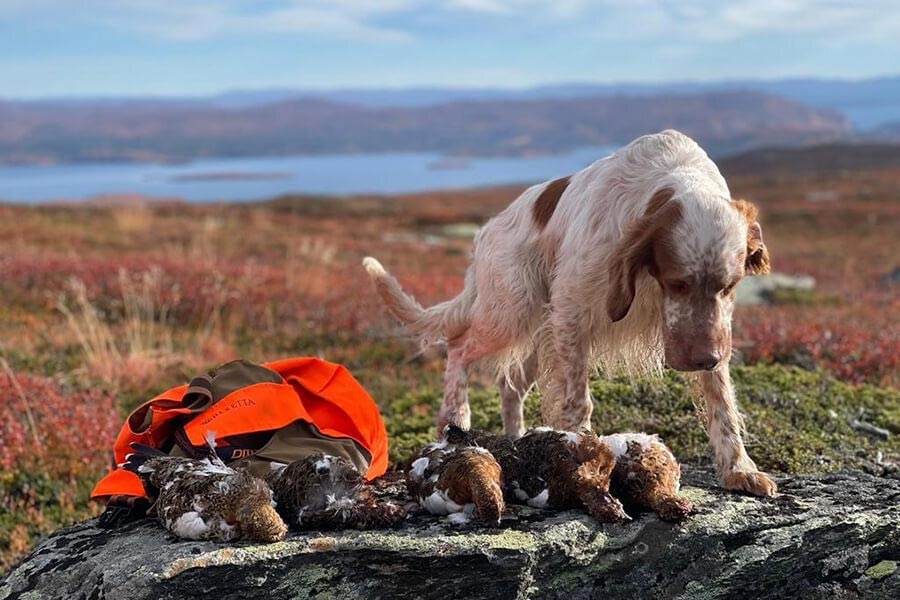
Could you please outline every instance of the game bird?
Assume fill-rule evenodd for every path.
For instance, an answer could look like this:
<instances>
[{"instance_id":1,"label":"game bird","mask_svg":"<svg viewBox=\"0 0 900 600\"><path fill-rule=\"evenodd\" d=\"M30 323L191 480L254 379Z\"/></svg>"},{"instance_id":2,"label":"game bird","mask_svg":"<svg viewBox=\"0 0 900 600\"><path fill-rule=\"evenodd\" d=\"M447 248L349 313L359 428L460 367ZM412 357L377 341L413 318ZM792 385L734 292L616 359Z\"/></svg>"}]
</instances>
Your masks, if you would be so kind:
<instances>
[{"instance_id":1,"label":"game bird","mask_svg":"<svg viewBox=\"0 0 900 600\"><path fill-rule=\"evenodd\" d=\"M544 427L533 429L514 442L506 436L466 430L450 425L445 428L442 440L426 446L412 463L408 481L424 507L435 514L462 513L480 508L478 495L472 498L473 507L459 507L460 497L446 494L446 486L433 492L422 484L439 481L450 459L458 455L463 462L466 456L478 455L482 463L489 464L492 457L500 469L497 478L492 471L488 481L498 481L506 502L540 508L566 509L583 507L600 522L622 522L630 519L618 497L635 506L651 510L667 521L681 519L695 510L692 503L680 493L680 466L672 453L657 437L641 433L623 433L600 437L589 431L565 432ZM485 470L474 470L470 467L455 470L453 480L457 489L473 486L482 489ZM439 503L446 496L455 503ZM481 499L481 504L492 505Z\"/></svg>"},{"instance_id":2,"label":"game bird","mask_svg":"<svg viewBox=\"0 0 900 600\"><path fill-rule=\"evenodd\" d=\"M644 433L618 433L600 437L601 441L612 450L617 463L613 472L613 487L619 494L638 506L655 512L661 519L671 521L680 520L695 511L694 505L683 495L679 493L681 471L679 463L669 448L655 435L648 435Z\"/></svg>"},{"instance_id":3,"label":"game bird","mask_svg":"<svg viewBox=\"0 0 900 600\"><path fill-rule=\"evenodd\" d=\"M584 507L596 520L606 523L630 520L620 501L610 494L611 476L616 463L611 449L603 443L591 431L563 432L544 427L528 431L524 436L512 442L506 436L478 433L468 433L470 442L491 450L502 468L504 489L509 500L536 508L570 509Z\"/></svg>"},{"instance_id":4,"label":"game bird","mask_svg":"<svg viewBox=\"0 0 900 600\"><path fill-rule=\"evenodd\" d=\"M266 479L273 492L278 512L290 528L299 530L356 528L361 529L390 527L402 521L406 515L406 509L397 503L380 499L373 493L372 486L350 461L345 458L318 453L288 464L272 463L272 470Z\"/></svg>"},{"instance_id":5,"label":"game bird","mask_svg":"<svg viewBox=\"0 0 900 600\"><path fill-rule=\"evenodd\" d=\"M263 480L244 471L233 469L225 465L215 452L214 435L210 432L207 436L209 456L197 459L170 456L156 449L139 444L131 444L135 452L126 458L125 468L139 475L148 494L156 498L153 509L164 527L176 536L183 539L225 542L247 539L263 542L275 542L284 538L288 528L275 510L271 491Z\"/></svg>"},{"instance_id":6,"label":"game bird","mask_svg":"<svg viewBox=\"0 0 900 600\"><path fill-rule=\"evenodd\" d=\"M407 476L407 485L409 492L428 512L438 515L448 515L451 523L460 524L469 522L473 517L485 523L498 524L505 507L501 485L501 467L493 455L486 449L471 443L460 429L451 425L446 427L444 438L440 441L426 445L412 460Z\"/></svg>"}]
</instances>

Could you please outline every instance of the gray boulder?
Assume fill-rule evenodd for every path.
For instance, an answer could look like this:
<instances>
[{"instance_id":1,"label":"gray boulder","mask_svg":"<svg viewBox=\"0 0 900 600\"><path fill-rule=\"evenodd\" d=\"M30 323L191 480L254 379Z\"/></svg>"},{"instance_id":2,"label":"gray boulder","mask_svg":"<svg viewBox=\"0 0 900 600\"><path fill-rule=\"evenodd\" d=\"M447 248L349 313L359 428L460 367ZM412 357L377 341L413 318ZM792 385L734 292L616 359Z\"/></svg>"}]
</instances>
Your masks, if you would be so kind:
<instances>
[{"instance_id":1,"label":"gray boulder","mask_svg":"<svg viewBox=\"0 0 900 600\"><path fill-rule=\"evenodd\" d=\"M883 274L881 278L885 283L889 284L893 284L900 283L900 266L896 266L890 271Z\"/></svg>"},{"instance_id":2,"label":"gray boulder","mask_svg":"<svg viewBox=\"0 0 900 600\"><path fill-rule=\"evenodd\" d=\"M93 520L58 531L42 541L0 584L0 598L142 599L357 598L567 598L675 598L694 599L747 598L900 598L900 480L853 472L781 479L781 494L773 499L757 499L718 490L704 468L687 469L685 492L698 504L700 512L679 524L665 523L646 513L627 525L600 525L579 511L555 513L516 507L497 529L458 529L431 515L413 516L401 530L295 534L286 541L269 545L221 545L173 540L153 521L145 520L114 531L101 530Z\"/></svg>"},{"instance_id":3,"label":"gray boulder","mask_svg":"<svg viewBox=\"0 0 900 600\"><path fill-rule=\"evenodd\" d=\"M789 275L781 273L769 273L771 274L747 277L743 278L735 289L735 302L740 305L751 305L770 304L778 291L809 293L814 291L816 283L814 277L803 275Z\"/></svg>"}]
</instances>

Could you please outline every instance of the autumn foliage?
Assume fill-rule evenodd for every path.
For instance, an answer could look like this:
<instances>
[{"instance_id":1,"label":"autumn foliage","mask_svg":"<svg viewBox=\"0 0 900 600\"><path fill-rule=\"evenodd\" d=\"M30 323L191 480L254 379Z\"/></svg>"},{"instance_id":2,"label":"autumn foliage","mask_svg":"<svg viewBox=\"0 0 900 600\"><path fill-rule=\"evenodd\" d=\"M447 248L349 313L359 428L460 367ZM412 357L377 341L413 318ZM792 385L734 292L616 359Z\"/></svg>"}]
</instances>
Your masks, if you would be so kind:
<instances>
[{"instance_id":1,"label":"autumn foliage","mask_svg":"<svg viewBox=\"0 0 900 600\"><path fill-rule=\"evenodd\" d=\"M85 468L97 465L108 455L111 443L121 424L119 415L112 396L102 389L80 390L64 390L49 378L9 370L0 374L0 467L6 470L26 469L43 471L52 477L65 478L77 477Z\"/></svg>"},{"instance_id":2,"label":"autumn foliage","mask_svg":"<svg viewBox=\"0 0 900 600\"><path fill-rule=\"evenodd\" d=\"M28 207L0 206L0 356L8 367L0 372L0 570L24 552L34 536L97 511L85 501L88 488L107 465L107 451L124 414L135 404L218 363L241 356L255 361L307 353L346 363L381 404L386 416L428 432L442 365L438 352L421 354L383 310L359 265L363 255L376 255L424 305L447 299L461 290L474 228L508 204L522 189L511 187L393 197L283 198L258 204L200 205L143 202L123 204ZM774 271L814 276L815 292L775 297L772 304L736 308L734 341L742 363L795 365L849 382L900 386L900 289L896 237L900 227L900 171L880 170L761 179L743 175L729 180L734 193L758 204ZM394 443L404 448L420 438L397 431ZM474 398L489 385L487 377L473 387ZM834 200L812 201L822 189Z\"/></svg>"}]
</instances>

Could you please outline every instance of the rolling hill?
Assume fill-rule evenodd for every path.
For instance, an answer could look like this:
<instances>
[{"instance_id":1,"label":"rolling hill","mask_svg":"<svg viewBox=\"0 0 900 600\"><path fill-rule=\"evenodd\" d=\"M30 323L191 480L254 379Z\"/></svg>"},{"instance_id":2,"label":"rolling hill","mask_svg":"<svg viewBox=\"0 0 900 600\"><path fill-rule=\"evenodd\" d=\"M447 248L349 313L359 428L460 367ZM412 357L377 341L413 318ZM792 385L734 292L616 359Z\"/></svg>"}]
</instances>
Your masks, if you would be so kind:
<instances>
[{"instance_id":1,"label":"rolling hill","mask_svg":"<svg viewBox=\"0 0 900 600\"><path fill-rule=\"evenodd\" d=\"M683 94L591 96L531 99L467 100L412 106L375 106L312 98L300 98L247 106L223 106L212 102L134 100L128 101L0 102L0 163L32 163L129 160L179 161L211 156L228 157L399 151L429 151L465 155L519 155L565 151L576 147L624 143L641 134L675 127L697 138L710 152L721 155L759 146L791 145L840 139L852 134L850 124L842 114L766 93L737 90Z\"/></svg>"}]
</instances>

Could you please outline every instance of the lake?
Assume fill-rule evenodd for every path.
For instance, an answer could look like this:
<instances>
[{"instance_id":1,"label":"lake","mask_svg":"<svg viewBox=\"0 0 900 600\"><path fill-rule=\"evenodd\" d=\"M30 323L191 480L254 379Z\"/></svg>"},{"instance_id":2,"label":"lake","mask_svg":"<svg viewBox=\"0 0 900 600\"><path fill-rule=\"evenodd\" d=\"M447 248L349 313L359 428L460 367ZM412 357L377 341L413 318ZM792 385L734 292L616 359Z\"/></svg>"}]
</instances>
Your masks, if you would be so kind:
<instances>
[{"instance_id":1,"label":"lake","mask_svg":"<svg viewBox=\"0 0 900 600\"><path fill-rule=\"evenodd\" d=\"M541 181L573 172L610 153L614 149L593 147L562 154L531 157L449 158L436 153L385 153L222 159L205 159L183 164L129 163L92 163L53 165L0 166L0 201L33 203L52 200L71 200L109 194L134 194L182 198L195 202L226 200L258 200L289 193L339 195L367 193L393 193Z\"/></svg>"}]
</instances>

